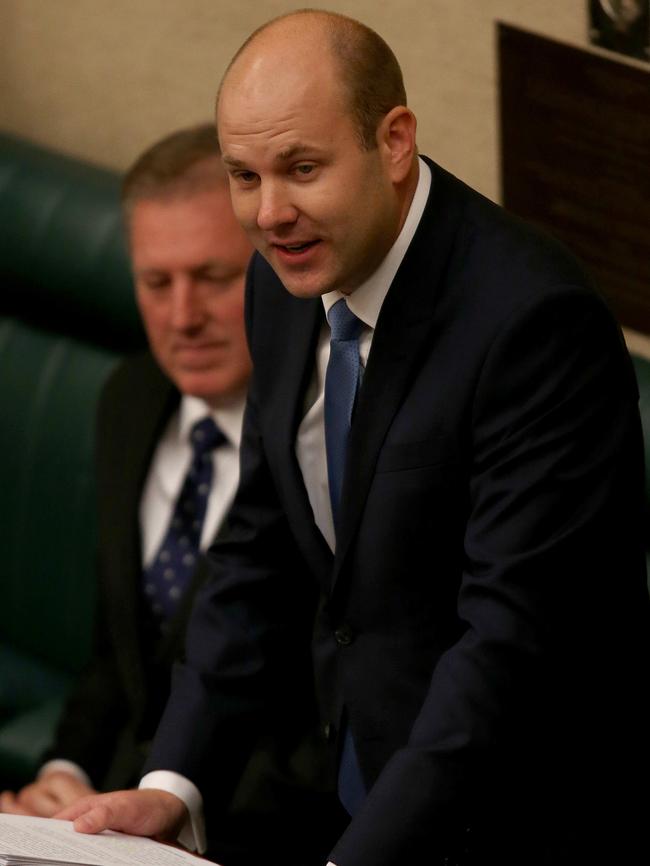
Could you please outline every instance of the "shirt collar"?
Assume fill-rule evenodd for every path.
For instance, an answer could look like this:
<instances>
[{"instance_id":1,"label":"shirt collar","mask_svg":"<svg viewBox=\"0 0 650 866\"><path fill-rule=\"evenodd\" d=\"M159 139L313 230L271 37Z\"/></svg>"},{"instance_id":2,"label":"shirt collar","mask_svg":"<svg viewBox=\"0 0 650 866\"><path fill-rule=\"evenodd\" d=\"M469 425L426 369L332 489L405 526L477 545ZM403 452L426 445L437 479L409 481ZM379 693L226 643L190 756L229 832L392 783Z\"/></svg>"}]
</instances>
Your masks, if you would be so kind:
<instances>
[{"instance_id":1,"label":"shirt collar","mask_svg":"<svg viewBox=\"0 0 650 866\"><path fill-rule=\"evenodd\" d=\"M188 395L182 395L179 410L179 440L189 442L191 429L196 422L209 415L213 419L227 439L230 445L238 448L240 444L242 421L246 396L242 395L227 404L214 409L200 398Z\"/></svg>"},{"instance_id":2,"label":"shirt collar","mask_svg":"<svg viewBox=\"0 0 650 866\"><path fill-rule=\"evenodd\" d=\"M375 329L382 304L416 231L424 211L431 187L432 177L430 167L418 156L419 170L418 183L406 219L398 237L382 262L373 274L348 296L336 290L323 294L322 299L326 314L334 303L345 296L349 309L370 328Z\"/></svg>"}]
</instances>

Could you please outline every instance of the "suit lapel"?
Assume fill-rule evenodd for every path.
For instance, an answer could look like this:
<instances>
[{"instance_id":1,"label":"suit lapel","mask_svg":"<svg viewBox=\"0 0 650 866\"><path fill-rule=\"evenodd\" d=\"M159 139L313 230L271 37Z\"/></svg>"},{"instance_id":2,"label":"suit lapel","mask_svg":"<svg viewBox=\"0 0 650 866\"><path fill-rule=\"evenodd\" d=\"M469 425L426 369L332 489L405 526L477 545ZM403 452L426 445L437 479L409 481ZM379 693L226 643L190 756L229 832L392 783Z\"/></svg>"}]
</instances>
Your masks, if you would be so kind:
<instances>
[{"instance_id":1,"label":"suit lapel","mask_svg":"<svg viewBox=\"0 0 650 866\"><path fill-rule=\"evenodd\" d=\"M316 347L324 318L323 306L320 298L309 300L292 298L283 287L282 291L287 307L287 316L282 320L287 329L282 350L277 353L277 367L273 372L274 382L280 383L273 401L269 401L268 428L274 435L269 437L268 451L273 454L272 464L283 469L279 492L285 505L288 517L304 557L322 586L328 586L331 574L332 554L313 518L313 513L295 451L297 432L304 415L306 394L313 376Z\"/></svg>"},{"instance_id":2,"label":"suit lapel","mask_svg":"<svg viewBox=\"0 0 650 866\"><path fill-rule=\"evenodd\" d=\"M134 387L124 399L123 414L123 428L117 437L122 453L115 455L115 490L113 514L116 539L122 539L121 554L121 567L112 575L110 596L115 606L113 619L120 629L118 648L123 665L123 672L131 690L132 698L139 703L143 700L145 679L142 663L141 592L141 539L139 525L139 508L142 491L154 450L165 425L178 405L179 394L150 358L134 377Z\"/></svg>"},{"instance_id":3,"label":"suit lapel","mask_svg":"<svg viewBox=\"0 0 650 866\"><path fill-rule=\"evenodd\" d=\"M346 469L344 481L333 585L337 578L359 525L379 454L389 427L420 365L422 356L430 344L436 302L441 284L444 280L462 214L461 199L452 192L457 181L427 160L432 169L433 179L431 192L418 229L388 292L379 316L350 434Z\"/></svg>"}]
</instances>

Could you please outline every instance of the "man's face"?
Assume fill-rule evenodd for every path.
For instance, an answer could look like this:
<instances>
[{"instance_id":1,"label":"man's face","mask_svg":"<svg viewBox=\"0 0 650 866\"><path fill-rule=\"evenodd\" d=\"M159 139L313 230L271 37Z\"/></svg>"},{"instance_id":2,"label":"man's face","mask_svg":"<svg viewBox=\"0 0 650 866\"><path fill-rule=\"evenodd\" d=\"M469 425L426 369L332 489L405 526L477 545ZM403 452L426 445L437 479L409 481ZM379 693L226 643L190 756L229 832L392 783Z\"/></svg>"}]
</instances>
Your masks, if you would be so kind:
<instances>
[{"instance_id":1,"label":"man's face","mask_svg":"<svg viewBox=\"0 0 650 866\"><path fill-rule=\"evenodd\" d=\"M243 290L246 267L252 251L249 241L233 215L227 187L221 186L179 197L138 200L133 206L129 221L130 243L138 304L152 351L158 362L181 392L200 397L214 405L227 402L245 389L251 368L243 322Z\"/></svg>"},{"instance_id":2,"label":"man's face","mask_svg":"<svg viewBox=\"0 0 650 866\"><path fill-rule=\"evenodd\" d=\"M296 296L313 297L335 289L349 294L375 270L390 248L399 231L399 211L382 150L363 151L345 97L329 62L315 63L312 56L309 65L284 68L276 76L254 67L247 75L232 71L224 85L218 107L219 140L230 179L233 209L257 249L266 258L288 290Z\"/></svg>"}]
</instances>

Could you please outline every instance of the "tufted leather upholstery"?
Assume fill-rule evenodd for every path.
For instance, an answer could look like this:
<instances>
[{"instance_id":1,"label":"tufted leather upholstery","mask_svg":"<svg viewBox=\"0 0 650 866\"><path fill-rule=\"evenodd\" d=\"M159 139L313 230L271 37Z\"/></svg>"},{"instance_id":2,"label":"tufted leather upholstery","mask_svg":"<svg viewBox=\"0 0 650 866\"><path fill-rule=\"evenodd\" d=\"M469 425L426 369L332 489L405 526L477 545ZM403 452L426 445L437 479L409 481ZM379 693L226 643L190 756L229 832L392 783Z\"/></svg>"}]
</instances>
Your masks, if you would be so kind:
<instances>
[{"instance_id":1,"label":"tufted leather upholstery","mask_svg":"<svg viewBox=\"0 0 650 866\"><path fill-rule=\"evenodd\" d=\"M11 136L0 134L0 278L2 282L3 310L93 344L101 344L113 350L135 348L142 345L143 338L134 303L119 205L119 177L113 172L52 152Z\"/></svg>"},{"instance_id":2,"label":"tufted leather upholstery","mask_svg":"<svg viewBox=\"0 0 650 866\"><path fill-rule=\"evenodd\" d=\"M89 657L94 591L93 425L97 398L104 380L123 351L143 345L144 340L134 304L119 208L119 179L116 174L46 150L11 136L0 136L0 476L0 786L19 783L33 774L40 754L47 744L70 681Z\"/></svg>"}]
</instances>

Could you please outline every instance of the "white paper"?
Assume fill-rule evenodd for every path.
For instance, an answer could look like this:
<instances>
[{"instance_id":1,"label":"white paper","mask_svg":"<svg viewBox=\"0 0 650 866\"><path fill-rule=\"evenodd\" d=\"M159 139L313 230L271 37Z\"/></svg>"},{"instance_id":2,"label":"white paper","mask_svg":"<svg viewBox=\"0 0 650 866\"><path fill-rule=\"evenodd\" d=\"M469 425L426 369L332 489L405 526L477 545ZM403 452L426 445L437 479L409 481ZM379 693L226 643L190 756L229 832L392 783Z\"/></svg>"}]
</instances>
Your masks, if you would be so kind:
<instances>
[{"instance_id":1,"label":"white paper","mask_svg":"<svg viewBox=\"0 0 650 866\"><path fill-rule=\"evenodd\" d=\"M0 866L16 862L27 863L52 863L81 864L85 866L209 866L209 862L176 848L165 845L144 837L138 837L107 831L97 835L75 833L71 822L50 819L0 814Z\"/></svg>"}]
</instances>

